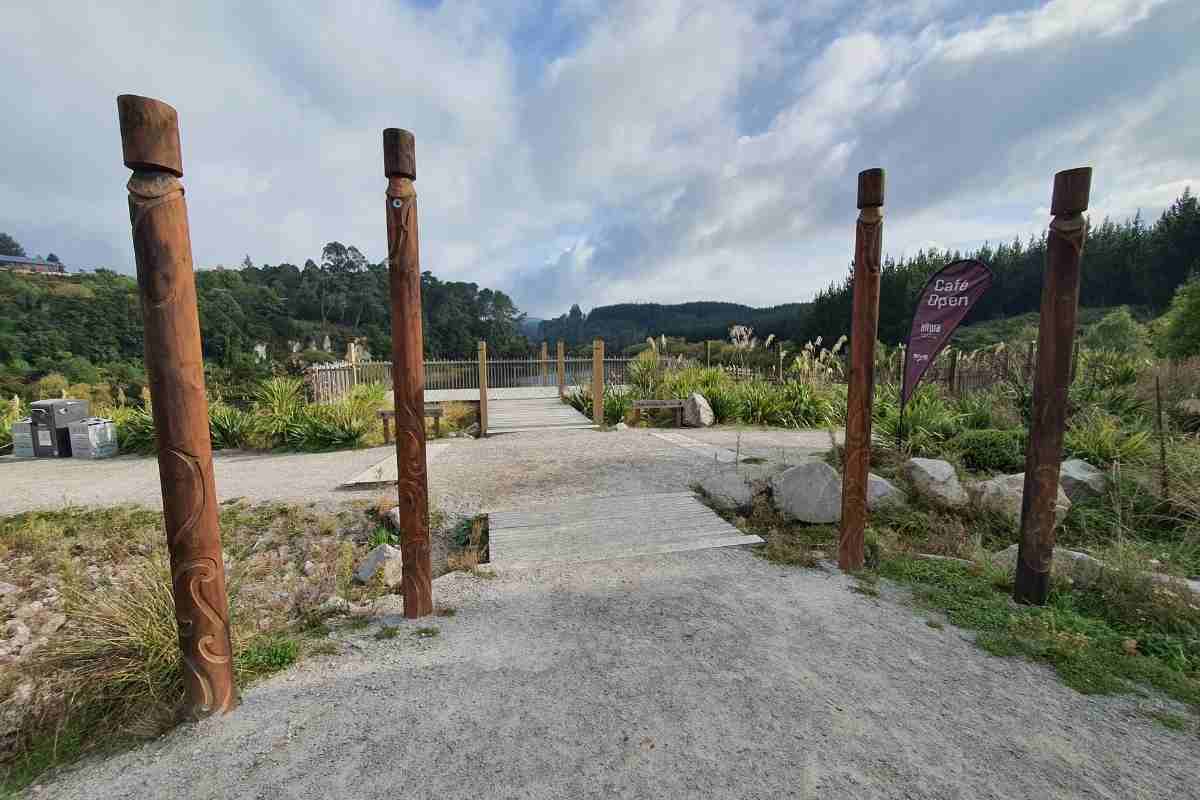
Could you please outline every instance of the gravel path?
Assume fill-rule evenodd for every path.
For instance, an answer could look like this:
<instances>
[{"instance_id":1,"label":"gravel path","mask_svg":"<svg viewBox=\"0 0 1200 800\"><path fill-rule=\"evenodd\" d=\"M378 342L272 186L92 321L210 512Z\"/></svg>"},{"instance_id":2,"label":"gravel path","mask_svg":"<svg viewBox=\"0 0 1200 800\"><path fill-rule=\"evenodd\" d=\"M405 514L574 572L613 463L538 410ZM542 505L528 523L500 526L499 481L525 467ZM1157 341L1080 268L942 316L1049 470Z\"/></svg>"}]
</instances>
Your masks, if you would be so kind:
<instances>
[{"instance_id":1,"label":"gravel path","mask_svg":"<svg viewBox=\"0 0 1200 800\"><path fill-rule=\"evenodd\" d=\"M523 798L1193 798L1200 756L1194 735L1172 732L1140 715L1133 699L1087 697L1063 686L1045 666L988 656L954 629L935 630L887 591L879 601L853 593L841 575L778 567L736 548L511 572L489 581L456 572L435 582L436 601L458 608L456 617L435 619L441 635L418 640L413 623L387 618L402 629L395 639L375 640L371 630L334 630L346 652L306 663L248 690L242 706L226 718L183 728L135 751L79 767L36 795L67 800L102 798Z\"/></svg>"},{"instance_id":2,"label":"gravel path","mask_svg":"<svg viewBox=\"0 0 1200 800\"><path fill-rule=\"evenodd\" d=\"M683 490L714 465L686 449L659 439L646 430L599 432L588 430L549 431L498 435L482 439L448 439L430 443L430 486L433 502L448 511L471 514L487 509L507 509L552 502L561 496L638 494ZM20 460L0 456L0 515L67 505L99 506L132 503L161 508L157 463L153 457L124 456L99 462L70 459ZM391 446L314 454L269 454L221 450L213 455L218 497L223 501L240 496L252 501L291 501L333 506L352 499L372 500L389 489L374 487L351 491L338 488L341 483L395 454ZM775 460L796 460L828 448L828 435L822 432L743 431L743 457L754 455ZM736 430L684 431L694 439L734 450L738 434ZM763 467L744 465L751 473Z\"/></svg>"}]
</instances>

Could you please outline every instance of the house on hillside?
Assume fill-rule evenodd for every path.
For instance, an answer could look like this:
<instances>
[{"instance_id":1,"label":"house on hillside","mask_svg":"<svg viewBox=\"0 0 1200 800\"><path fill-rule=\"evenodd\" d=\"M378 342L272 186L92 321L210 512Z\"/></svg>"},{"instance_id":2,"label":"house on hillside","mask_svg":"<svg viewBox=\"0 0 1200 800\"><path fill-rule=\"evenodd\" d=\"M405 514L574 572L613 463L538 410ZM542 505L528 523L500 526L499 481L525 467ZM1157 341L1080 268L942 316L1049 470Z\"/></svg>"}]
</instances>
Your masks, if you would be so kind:
<instances>
[{"instance_id":1,"label":"house on hillside","mask_svg":"<svg viewBox=\"0 0 1200 800\"><path fill-rule=\"evenodd\" d=\"M25 257L0 256L0 268L16 272L60 274L66 274L66 267L58 262L48 261L41 259Z\"/></svg>"}]
</instances>

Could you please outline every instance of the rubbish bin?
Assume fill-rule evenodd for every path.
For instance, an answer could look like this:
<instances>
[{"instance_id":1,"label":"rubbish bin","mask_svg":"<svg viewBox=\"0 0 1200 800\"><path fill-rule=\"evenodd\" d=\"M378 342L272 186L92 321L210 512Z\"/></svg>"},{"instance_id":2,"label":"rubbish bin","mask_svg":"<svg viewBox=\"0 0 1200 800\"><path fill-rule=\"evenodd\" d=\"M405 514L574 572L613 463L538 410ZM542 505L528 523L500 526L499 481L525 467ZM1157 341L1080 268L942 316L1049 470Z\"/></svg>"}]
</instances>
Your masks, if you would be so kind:
<instances>
[{"instance_id":1,"label":"rubbish bin","mask_svg":"<svg viewBox=\"0 0 1200 800\"><path fill-rule=\"evenodd\" d=\"M88 417L69 424L72 458L99 459L114 457L119 452L115 425L112 420L95 417Z\"/></svg>"},{"instance_id":2,"label":"rubbish bin","mask_svg":"<svg viewBox=\"0 0 1200 800\"><path fill-rule=\"evenodd\" d=\"M13 455L18 458L31 458L35 457L33 442L32 420L27 417L15 421L12 426Z\"/></svg>"},{"instance_id":3,"label":"rubbish bin","mask_svg":"<svg viewBox=\"0 0 1200 800\"><path fill-rule=\"evenodd\" d=\"M89 416L89 404L87 400L67 399L35 401L31 405L31 415L34 455L39 458L58 457L71 457L70 424Z\"/></svg>"}]
</instances>

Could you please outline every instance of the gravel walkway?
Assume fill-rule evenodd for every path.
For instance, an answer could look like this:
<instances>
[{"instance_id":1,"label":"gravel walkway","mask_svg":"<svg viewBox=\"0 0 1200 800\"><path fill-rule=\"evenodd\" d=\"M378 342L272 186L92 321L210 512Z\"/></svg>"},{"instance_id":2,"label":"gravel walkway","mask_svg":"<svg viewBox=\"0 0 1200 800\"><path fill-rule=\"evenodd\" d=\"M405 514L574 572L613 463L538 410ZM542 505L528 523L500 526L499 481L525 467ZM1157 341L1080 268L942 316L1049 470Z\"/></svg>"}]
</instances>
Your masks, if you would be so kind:
<instances>
[{"instance_id":1,"label":"gravel walkway","mask_svg":"<svg viewBox=\"0 0 1200 800\"><path fill-rule=\"evenodd\" d=\"M180 729L133 752L79 767L36 795L64 800L171 797L183 800L225 798L769 798L1194 798L1200 754L1194 735L1172 732L1140 715L1133 699L1085 697L1062 685L1047 668L1020 660L989 657L954 629L932 630L920 615L888 595L876 601L854 593L841 575L778 567L738 548L555 567L485 580L456 572L435 582L436 601L458 608L456 617L434 619L441 635L417 639L413 623L387 618L402 629L396 638L376 641L371 630L334 630L345 653L311 661L248 690L242 706L226 718Z\"/></svg>"},{"instance_id":2,"label":"gravel walkway","mask_svg":"<svg viewBox=\"0 0 1200 800\"><path fill-rule=\"evenodd\" d=\"M433 501L446 511L471 514L490 509L509 509L553 502L562 496L640 494L683 490L714 465L689 450L659 439L646 430L599 432L588 429L500 434L483 439L446 439L430 443L430 487ZM0 456L0 515L67 505L99 506L132 503L161 508L156 458L125 456L97 462L72 459L19 460ZM217 494L222 501L238 497L254 501L287 501L333 506L352 500L372 500L389 489L377 486L348 492L338 485L395 454L390 446L360 450L313 454L281 454L223 451L213 454ZM742 433L743 455L794 461L828 448L828 435L822 432L751 431ZM690 431L681 432L694 439L735 449L738 431ZM761 471L762 466L744 465L750 472Z\"/></svg>"}]
</instances>

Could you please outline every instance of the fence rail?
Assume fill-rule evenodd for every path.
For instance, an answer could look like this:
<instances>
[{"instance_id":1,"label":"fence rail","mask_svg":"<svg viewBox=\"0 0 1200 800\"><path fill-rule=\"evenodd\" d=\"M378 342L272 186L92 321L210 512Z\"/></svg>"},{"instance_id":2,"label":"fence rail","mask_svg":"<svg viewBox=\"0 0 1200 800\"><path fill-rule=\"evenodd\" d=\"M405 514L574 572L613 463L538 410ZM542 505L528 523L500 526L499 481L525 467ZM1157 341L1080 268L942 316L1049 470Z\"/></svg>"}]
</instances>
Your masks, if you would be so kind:
<instances>
[{"instance_id":1,"label":"fence rail","mask_svg":"<svg viewBox=\"0 0 1200 800\"><path fill-rule=\"evenodd\" d=\"M311 366L305 373L305 382L310 400L314 402L333 402L349 395L355 385L367 383L379 383L391 389L392 384L391 361L371 361L358 363L338 362ZM487 359L488 388L554 387L558 386L557 361L552 357L544 360L539 358L513 359ZM479 389L479 361L473 360L432 360L424 362L425 374L425 388L430 390ZM564 381L566 385L590 385L593 369L592 358L564 358ZM632 359L613 358L604 360L604 379L606 384L626 384L627 366Z\"/></svg>"}]
</instances>

